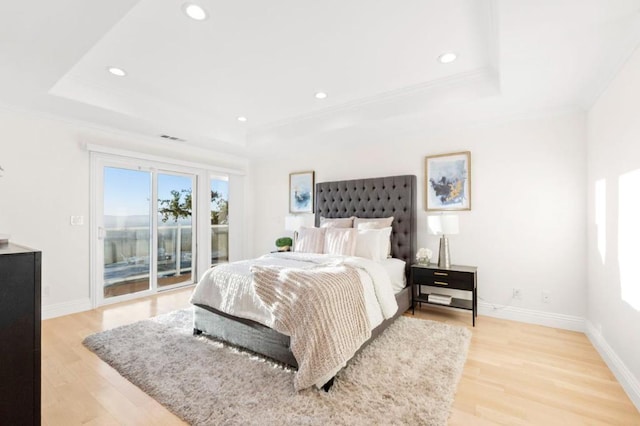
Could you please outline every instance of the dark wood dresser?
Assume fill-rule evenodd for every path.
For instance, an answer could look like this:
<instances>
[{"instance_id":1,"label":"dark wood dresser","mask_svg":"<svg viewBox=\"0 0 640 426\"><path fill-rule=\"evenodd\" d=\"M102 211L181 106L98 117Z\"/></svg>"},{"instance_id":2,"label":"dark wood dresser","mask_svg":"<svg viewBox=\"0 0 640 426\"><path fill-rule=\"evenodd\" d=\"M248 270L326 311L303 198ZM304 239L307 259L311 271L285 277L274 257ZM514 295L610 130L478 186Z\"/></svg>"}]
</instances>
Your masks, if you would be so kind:
<instances>
[{"instance_id":1,"label":"dark wood dresser","mask_svg":"<svg viewBox=\"0 0 640 426\"><path fill-rule=\"evenodd\" d=\"M15 425L40 425L41 421L41 375L41 345L41 252L13 244L2 244L0 248L0 424Z\"/></svg>"}]
</instances>

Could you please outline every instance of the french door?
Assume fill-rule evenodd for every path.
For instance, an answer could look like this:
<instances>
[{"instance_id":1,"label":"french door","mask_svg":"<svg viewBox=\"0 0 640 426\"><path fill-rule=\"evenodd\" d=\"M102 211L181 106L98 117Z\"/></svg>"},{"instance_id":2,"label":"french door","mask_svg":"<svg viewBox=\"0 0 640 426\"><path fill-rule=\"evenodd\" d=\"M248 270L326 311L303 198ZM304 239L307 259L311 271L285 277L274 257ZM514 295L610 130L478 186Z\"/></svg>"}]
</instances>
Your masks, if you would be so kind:
<instances>
[{"instance_id":1,"label":"french door","mask_svg":"<svg viewBox=\"0 0 640 426\"><path fill-rule=\"evenodd\" d=\"M196 237L197 175L181 169L123 160L102 160L97 162L96 185L96 219L98 227L95 251L96 301L98 305L137 297L194 283L196 259Z\"/></svg>"}]
</instances>

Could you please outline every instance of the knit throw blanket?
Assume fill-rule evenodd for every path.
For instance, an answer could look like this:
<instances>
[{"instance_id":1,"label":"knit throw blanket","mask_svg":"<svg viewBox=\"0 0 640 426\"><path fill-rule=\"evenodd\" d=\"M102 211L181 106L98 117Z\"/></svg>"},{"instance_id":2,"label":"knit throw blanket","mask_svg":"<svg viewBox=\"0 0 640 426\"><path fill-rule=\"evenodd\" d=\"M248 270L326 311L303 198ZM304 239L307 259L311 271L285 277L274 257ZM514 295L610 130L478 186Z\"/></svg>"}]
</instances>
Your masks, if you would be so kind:
<instances>
[{"instance_id":1,"label":"knit throw blanket","mask_svg":"<svg viewBox=\"0 0 640 426\"><path fill-rule=\"evenodd\" d=\"M301 390L315 385L321 387L337 373L371 335L370 325L366 311L363 287L357 271L353 267L345 266L326 266L309 269L299 269L265 266L255 266L251 268L256 293L275 318L274 329L283 334L290 336L291 350L298 363L298 370L294 379L295 390Z\"/></svg>"}]
</instances>

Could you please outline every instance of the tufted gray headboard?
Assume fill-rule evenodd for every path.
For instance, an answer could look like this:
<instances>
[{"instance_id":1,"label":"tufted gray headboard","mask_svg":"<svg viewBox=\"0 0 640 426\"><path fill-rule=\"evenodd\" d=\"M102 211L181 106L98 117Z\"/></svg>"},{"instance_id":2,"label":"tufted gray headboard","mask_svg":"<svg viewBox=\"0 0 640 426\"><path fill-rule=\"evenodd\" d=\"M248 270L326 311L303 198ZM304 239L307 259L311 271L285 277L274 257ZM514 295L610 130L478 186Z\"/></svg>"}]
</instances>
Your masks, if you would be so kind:
<instances>
[{"instance_id":1,"label":"tufted gray headboard","mask_svg":"<svg viewBox=\"0 0 640 426\"><path fill-rule=\"evenodd\" d=\"M320 217L331 218L338 218L355 216L365 218L379 218L393 216L391 241L393 257L406 261L406 273L408 278L410 267L415 258L417 239L417 208L416 204L417 184L416 176L412 175L316 183L316 197L315 224L319 227Z\"/></svg>"}]
</instances>

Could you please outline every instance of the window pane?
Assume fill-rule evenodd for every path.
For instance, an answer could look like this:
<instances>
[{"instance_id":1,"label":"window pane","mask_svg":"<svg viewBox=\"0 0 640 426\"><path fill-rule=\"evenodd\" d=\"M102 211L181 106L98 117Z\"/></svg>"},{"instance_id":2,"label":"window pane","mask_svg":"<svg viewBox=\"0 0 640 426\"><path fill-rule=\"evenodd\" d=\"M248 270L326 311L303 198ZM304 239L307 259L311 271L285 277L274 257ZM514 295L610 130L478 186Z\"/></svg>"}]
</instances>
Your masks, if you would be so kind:
<instances>
[{"instance_id":1,"label":"window pane","mask_svg":"<svg viewBox=\"0 0 640 426\"><path fill-rule=\"evenodd\" d=\"M216 177L211 179L211 264L215 264L219 263L228 262L228 178L224 177Z\"/></svg>"},{"instance_id":2,"label":"window pane","mask_svg":"<svg viewBox=\"0 0 640 426\"><path fill-rule=\"evenodd\" d=\"M149 172L116 168L104 167L104 223L105 227L104 248L104 279L103 292L105 298L143 291L150 289L150 268L151 226L149 201L151 197L151 176Z\"/></svg>"},{"instance_id":3,"label":"window pane","mask_svg":"<svg viewBox=\"0 0 640 426\"><path fill-rule=\"evenodd\" d=\"M194 260L192 242L192 177L159 173L157 182L158 202L158 286L162 287L192 281L193 262Z\"/></svg>"}]
</instances>

